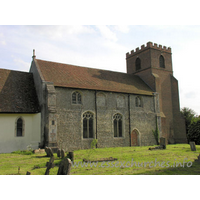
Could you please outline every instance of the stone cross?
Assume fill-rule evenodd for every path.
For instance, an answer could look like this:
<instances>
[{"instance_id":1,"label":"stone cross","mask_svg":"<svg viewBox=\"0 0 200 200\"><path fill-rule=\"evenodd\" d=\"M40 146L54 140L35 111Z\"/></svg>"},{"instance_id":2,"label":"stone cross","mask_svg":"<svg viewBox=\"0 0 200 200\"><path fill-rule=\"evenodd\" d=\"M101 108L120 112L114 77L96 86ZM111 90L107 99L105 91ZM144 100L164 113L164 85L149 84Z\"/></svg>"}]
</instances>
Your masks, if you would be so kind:
<instances>
[{"instance_id":1,"label":"stone cross","mask_svg":"<svg viewBox=\"0 0 200 200\"><path fill-rule=\"evenodd\" d=\"M59 148L57 151L57 157L59 157L60 159L61 155L61 150Z\"/></svg>"},{"instance_id":2,"label":"stone cross","mask_svg":"<svg viewBox=\"0 0 200 200\"><path fill-rule=\"evenodd\" d=\"M60 163L57 175L70 175L71 166L72 164L70 159L66 157L60 162Z\"/></svg>"},{"instance_id":3,"label":"stone cross","mask_svg":"<svg viewBox=\"0 0 200 200\"><path fill-rule=\"evenodd\" d=\"M196 149L195 142L190 142L190 145L191 151L196 151Z\"/></svg>"},{"instance_id":4,"label":"stone cross","mask_svg":"<svg viewBox=\"0 0 200 200\"><path fill-rule=\"evenodd\" d=\"M165 149L166 149L166 141L164 137L161 137L160 140L160 146L164 147L162 148Z\"/></svg>"},{"instance_id":5,"label":"stone cross","mask_svg":"<svg viewBox=\"0 0 200 200\"><path fill-rule=\"evenodd\" d=\"M55 164L53 163L54 161L54 156L50 156L52 157L50 158L49 162L46 163L46 168L47 166L46 170L45 175L49 175L50 169L53 168L54 168Z\"/></svg>"},{"instance_id":6,"label":"stone cross","mask_svg":"<svg viewBox=\"0 0 200 200\"><path fill-rule=\"evenodd\" d=\"M61 149L61 158L62 160L65 156L65 153L63 149Z\"/></svg>"}]
</instances>

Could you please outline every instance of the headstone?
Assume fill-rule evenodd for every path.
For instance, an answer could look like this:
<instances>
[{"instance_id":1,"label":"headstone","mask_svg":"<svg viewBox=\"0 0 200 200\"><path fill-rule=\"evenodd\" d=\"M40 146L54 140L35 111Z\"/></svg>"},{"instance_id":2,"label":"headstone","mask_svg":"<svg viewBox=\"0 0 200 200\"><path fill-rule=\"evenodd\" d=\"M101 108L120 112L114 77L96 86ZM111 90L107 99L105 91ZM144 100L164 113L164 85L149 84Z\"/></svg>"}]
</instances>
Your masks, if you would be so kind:
<instances>
[{"instance_id":1,"label":"headstone","mask_svg":"<svg viewBox=\"0 0 200 200\"><path fill-rule=\"evenodd\" d=\"M52 162L54 162L54 156L50 156L52 157L50 158L49 162L46 163L46 168L47 166L46 170L45 175L49 175L50 169L54 167L56 165Z\"/></svg>"},{"instance_id":2,"label":"headstone","mask_svg":"<svg viewBox=\"0 0 200 200\"><path fill-rule=\"evenodd\" d=\"M51 148L49 146L49 154L51 158L53 156L53 152Z\"/></svg>"},{"instance_id":3,"label":"headstone","mask_svg":"<svg viewBox=\"0 0 200 200\"><path fill-rule=\"evenodd\" d=\"M69 152L67 156L73 163L74 160L74 152Z\"/></svg>"},{"instance_id":4,"label":"headstone","mask_svg":"<svg viewBox=\"0 0 200 200\"><path fill-rule=\"evenodd\" d=\"M50 157L49 153L49 149L46 145L45 150L45 151L47 155L47 157Z\"/></svg>"},{"instance_id":5,"label":"headstone","mask_svg":"<svg viewBox=\"0 0 200 200\"><path fill-rule=\"evenodd\" d=\"M196 161L199 165L200 163L200 153L199 156L198 156L196 160L195 158L195 163Z\"/></svg>"},{"instance_id":6,"label":"headstone","mask_svg":"<svg viewBox=\"0 0 200 200\"><path fill-rule=\"evenodd\" d=\"M162 149L166 149L166 141L164 137L161 137L160 140L160 146L164 148Z\"/></svg>"},{"instance_id":7,"label":"headstone","mask_svg":"<svg viewBox=\"0 0 200 200\"><path fill-rule=\"evenodd\" d=\"M61 149L61 158L62 160L65 156L65 153L63 149Z\"/></svg>"},{"instance_id":8,"label":"headstone","mask_svg":"<svg viewBox=\"0 0 200 200\"><path fill-rule=\"evenodd\" d=\"M71 166L72 164L70 159L66 157L61 161L61 162L59 166L58 172L57 175L70 175Z\"/></svg>"},{"instance_id":9,"label":"headstone","mask_svg":"<svg viewBox=\"0 0 200 200\"><path fill-rule=\"evenodd\" d=\"M195 142L190 142L190 145L191 151L196 151L196 149Z\"/></svg>"},{"instance_id":10,"label":"headstone","mask_svg":"<svg viewBox=\"0 0 200 200\"><path fill-rule=\"evenodd\" d=\"M59 148L57 151L57 157L61 157L61 150Z\"/></svg>"},{"instance_id":11,"label":"headstone","mask_svg":"<svg viewBox=\"0 0 200 200\"><path fill-rule=\"evenodd\" d=\"M53 155L52 149L49 147L45 147L45 151L47 155L47 157L52 157Z\"/></svg>"}]
</instances>

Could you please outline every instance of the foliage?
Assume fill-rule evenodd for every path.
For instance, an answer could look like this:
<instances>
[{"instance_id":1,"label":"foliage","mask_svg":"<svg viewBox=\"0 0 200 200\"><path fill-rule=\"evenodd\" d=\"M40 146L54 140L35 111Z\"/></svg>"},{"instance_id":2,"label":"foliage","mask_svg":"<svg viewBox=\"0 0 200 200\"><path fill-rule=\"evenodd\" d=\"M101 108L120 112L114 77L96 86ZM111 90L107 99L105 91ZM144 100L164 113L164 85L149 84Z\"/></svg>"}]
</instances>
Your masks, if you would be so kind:
<instances>
[{"instance_id":1,"label":"foliage","mask_svg":"<svg viewBox=\"0 0 200 200\"><path fill-rule=\"evenodd\" d=\"M188 135L189 127L190 126L192 121L196 114L194 110L193 112L193 110L186 107L185 107L181 109L181 113L185 119L186 130L186 134Z\"/></svg>"},{"instance_id":2,"label":"foliage","mask_svg":"<svg viewBox=\"0 0 200 200\"><path fill-rule=\"evenodd\" d=\"M15 154L28 155L32 155L33 153L33 151L26 150L22 151L20 150L18 150L11 153Z\"/></svg>"},{"instance_id":3,"label":"foliage","mask_svg":"<svg viewBox=\"0 0 200 200\"><path fill-rule=\"evenodd\" d=\"M98 141L97 139L93 139L93 141L91 143L91 149L95 149Z\"/></svg>"},{"instance_id":4,"label":"foliage","mask_svg":"<svg viewBox=\"0 0 200 200\"><path fill-rule=\"evenodd\" d=\"M192 125L189 126L188 136L188 140L191 141L195 142L195 144L199 145L200 143L200 119L196 118L198 119L192 121L194 122L190 124Z\"/></svg>"}]
</instances>

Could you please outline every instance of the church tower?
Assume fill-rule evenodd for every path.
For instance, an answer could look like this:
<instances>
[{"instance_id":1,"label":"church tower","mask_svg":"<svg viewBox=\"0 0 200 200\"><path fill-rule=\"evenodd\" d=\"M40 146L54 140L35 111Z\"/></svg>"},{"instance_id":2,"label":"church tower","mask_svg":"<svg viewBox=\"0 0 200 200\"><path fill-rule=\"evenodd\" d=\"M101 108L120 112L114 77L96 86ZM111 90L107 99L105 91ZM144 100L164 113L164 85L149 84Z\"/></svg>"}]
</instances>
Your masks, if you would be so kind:
<instances>
[{"instance_id":1,"label":"church tower","mask_svg":"<svg viewBox=\"0 0 200 200\"><path fill-rule=\"evenodd\" d=\"M156 114L161 118L161 130L160 137L166 137L169 143L187 143L186 135L184 119L182 117L180 113L179 97L178 88L178 81L174 78L173 73L172 65L171 48L153 43L149 41L146 46L142 44L141 48L137 48L129 53L126 54L127 69L127 73L137 75L159 95L160 112Z\"/></svg>"}]
</instances>

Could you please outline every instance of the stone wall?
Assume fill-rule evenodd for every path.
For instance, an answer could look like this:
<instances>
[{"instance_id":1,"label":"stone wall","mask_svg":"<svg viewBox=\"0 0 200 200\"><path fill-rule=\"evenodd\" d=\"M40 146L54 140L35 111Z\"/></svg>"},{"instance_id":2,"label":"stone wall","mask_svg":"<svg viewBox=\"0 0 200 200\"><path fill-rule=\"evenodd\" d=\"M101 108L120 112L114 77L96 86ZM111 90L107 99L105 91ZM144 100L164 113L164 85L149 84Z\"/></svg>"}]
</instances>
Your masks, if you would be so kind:
<instances>
[{"instance_id":1,"label":"stone wall","mask_svg":"<svg viewBox=\"0 0 200 200\"><path fill-rule=\"evenodd\" d=\"M135 129L137 129L140 135L140 145L149 145L156 144L152 131L156 129L156 115L154 105L154 96L142 96L143 107L135 108L135 98L137 95L122 94L109 92L75 89L55 87L56 93L56 107L57 129L57 141L59 148L63 148L67 151L72 150L89 148L93 139L91 138L83 138L83 113L89 111L94 114L94 138L98 139L97 147L107 147L130 146L130 132ZM123 130L122 137L115 138L114 135L113 116L118 113L121 114L123 119L122 128ZM82 98L82 104L72 104L72 93L75 91L81 92Z\"/></svg>"}]
</instances>

